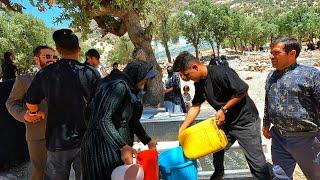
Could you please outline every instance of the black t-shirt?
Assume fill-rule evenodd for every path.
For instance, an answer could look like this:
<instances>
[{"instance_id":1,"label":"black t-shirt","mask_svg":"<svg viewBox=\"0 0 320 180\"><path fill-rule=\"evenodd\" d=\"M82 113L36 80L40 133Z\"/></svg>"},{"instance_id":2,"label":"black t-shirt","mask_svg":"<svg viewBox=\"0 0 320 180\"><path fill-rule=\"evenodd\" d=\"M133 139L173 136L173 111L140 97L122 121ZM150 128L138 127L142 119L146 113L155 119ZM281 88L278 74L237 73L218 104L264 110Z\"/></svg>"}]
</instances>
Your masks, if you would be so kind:
<instances>
[{"instance_id":1,"label":"black t-shirt","mask_svg":"<svg viewBox=\"0 0 320 180\"><path fill-rule=\"evenodd\" d=\"M97 70L89 66L82 64L75 60L65 59L61 59L56 63L48 66L39 71L34 78L26 95L26 102L30 104L39 104L42 99L46 98L48 105L48 116L46 130L46 143L49 151L57 151L73 149L79 147L84 133L86 129L84 112L88 97L100 78L100 75Z\"/></svg>"},{"instance_id":2,"label":"black t-shirt","mask_svg":"<svg viewBox=\"0 0 320 180\"><path fill-rule=\"evenodd\" d=\"M208 65L208 74L207 78L194 83L195 87L195 95L192 104L200 104L207 100L210 105L217 111L229 101L232 97L248 92L248 86L238 75L234 70L228 67L222 66L216 66ZM247 94L244 98L233 107L225 114L226 120L225 126L236 125L244 125L250 122L255 121L258 117L258 112L254 103Z\"/></svg>"},{"instance_id":3,"label":"black t-shirt","mask_svg":"<svg viewBox=\"0 0 320 180\"><path fill-rule=\"evenodd\" d=\"M16 78L16 77L15 73L17 72L17 68L14 64L10 63L5 63L7 64L2 64L1 68L2 66L3 81Z\"/></svg>"}]
</instances>

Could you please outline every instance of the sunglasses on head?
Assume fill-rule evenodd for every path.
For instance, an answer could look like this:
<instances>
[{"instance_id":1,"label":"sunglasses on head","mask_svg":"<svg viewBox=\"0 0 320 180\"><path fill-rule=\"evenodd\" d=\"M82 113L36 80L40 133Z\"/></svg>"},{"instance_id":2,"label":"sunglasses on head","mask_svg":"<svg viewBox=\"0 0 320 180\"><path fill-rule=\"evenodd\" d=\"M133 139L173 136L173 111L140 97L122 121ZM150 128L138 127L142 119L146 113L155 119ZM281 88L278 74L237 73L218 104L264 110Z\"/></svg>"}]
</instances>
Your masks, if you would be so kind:
<instances>
[{"instance_id":1,"label":"sunglasses on head","mask_svg":"<svg viewBox=\"0 0 320 180\"><path fill-rule=\"evenodd\" d=\"M50 55L46 54L48 55L43 55L40 57L44 57L46 59L58 59L58 56L54 55Z\"/></svg>"}]
</instances>

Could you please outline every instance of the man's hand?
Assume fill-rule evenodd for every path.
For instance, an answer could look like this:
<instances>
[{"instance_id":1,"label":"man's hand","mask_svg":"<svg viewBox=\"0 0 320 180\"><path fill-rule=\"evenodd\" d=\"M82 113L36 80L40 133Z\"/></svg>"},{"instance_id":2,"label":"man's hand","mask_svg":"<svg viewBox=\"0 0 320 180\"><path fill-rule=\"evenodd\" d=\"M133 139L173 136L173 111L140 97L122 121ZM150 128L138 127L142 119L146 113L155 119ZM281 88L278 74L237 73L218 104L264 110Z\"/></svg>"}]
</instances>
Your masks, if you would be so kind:
<instances>
[{"instance_id":1,"label":"man's hand","mask_svg":"<svg viewBox=\"0 0 320 180\"><path fill-rule=\"evenodd\" d=\"M196 118L200 111L201 104L195 104L197 105L192 105L189 110L186 116L184 121L180 127L179 130L179 134L188 127L189 127Z\"/></svg>"},{"instance_id":2,"label":"man's hand","mask_svg":"<svg viewBox=\"0 0 320 180\"><path fill-rule=\"evenodd\" d=\"M269 126L267 127L263 127L262 131L265 138L270 139L271 138L270 131L270 127Z\"/></svg>"},{"instance_id":3,"label":"man's hand","mask_svg":"<svg viewBox=\"0 0 320 180\"><path fill-rule=\"evenodd\" d=\"M120 150L121 152L121 158L125 165L126 164L128 165L133 163L133 155L135 155L136 157L137 153L136 150L130 146L128 145L123 146Z\"/></svg>"},{"instance_id":4,"label":"man's hand","mask_svg":"<svg viewBox=\"0 0 320 180\"><path fill-rule=\"evenodd\" d=\"M188 126L187 127L184 123L180 126L179 130L179 134L187 128Z\"/></svg>"},{"instance_id":5,"label":"man's hand","mask_svg":"<svg viewBox=\"0 0 320 180\"><path fill-rule=\"evenodd\" d=\"M218 110L216 114L216 122L217 126L222 126L220 125L224 124L225 120L225 115L223 111L222 110Z\"/></svg>"},{"instance_id":6,"label":"man's hand","mask_svg":"<svg viewBox=\"0 0 320 180\"><path fill-rule=\"evenodd\" d=\"M157 146L157 141L152 139L152 140L149 141L148 146L149 149L153 149L156 150L157 149L156 144Z\"/></svg>"},{"instance_id":7,"label":"man's hand","mask_svg":"<svg viewBox=\"0 0 320 180\"><path fill-rule=\"evenodd\" d=\"M35 114L31 114L30 111L26 111L25 115L24 116L25 121L30 123L34 123L39 121L45 118L45 116L44 112L40 111L39 111Z\"/></svg>"}]
</instances>

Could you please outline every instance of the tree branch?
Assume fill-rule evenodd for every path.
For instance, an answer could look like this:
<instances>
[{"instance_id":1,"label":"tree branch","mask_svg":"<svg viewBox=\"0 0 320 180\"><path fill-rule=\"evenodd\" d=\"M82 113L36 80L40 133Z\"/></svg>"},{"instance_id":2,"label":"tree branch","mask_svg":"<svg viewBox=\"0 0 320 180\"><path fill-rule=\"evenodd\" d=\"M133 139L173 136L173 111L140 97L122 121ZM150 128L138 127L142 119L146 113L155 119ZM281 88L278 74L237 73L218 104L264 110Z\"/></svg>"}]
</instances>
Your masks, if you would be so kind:
<instances>
[{"instance_id":1,"label":"tree branch","mask_svg":"<svg viewBox=\"0 0 320 180\"><path fill-rule=\"evenodd\" d=\"M127 31L127 29L123 21L119 19L115 19L114 17L108 16L102 16L100 17L94 17L94 20L97 22L98 26L104 30L105 30L106 33L111 33L115 35L120 37L124 35Z\"/></svg>"},{"instance_id":2,"label":"tree branch","mask_svg":"<svg viewBox=\"0 0 320 180\"><path fill-rule=\"evenodd\" d=\"M0 0L0 6L0 10L9 10L18 12L22 12L22 8L24 9L26 8L21 5L17 3L11 3L10 0ZM2 4L6 5L4 6L6 7L2 7L1 3Z\"/></svg>"},{"instance_id":3,"label":"tree branch","mask_svg":"<svg viewBox=\"0 0 320 180\"><path fill-rule=\"evenodd\" d=\"M119 18L124 16L127 12L126 10L122 9L113 8L109 6L103 6L101 7L96 9L92 9L90 12L90 13L92 17L96 17L106 15L117 17L119 17Z\"/></svg>"}]
</instances>

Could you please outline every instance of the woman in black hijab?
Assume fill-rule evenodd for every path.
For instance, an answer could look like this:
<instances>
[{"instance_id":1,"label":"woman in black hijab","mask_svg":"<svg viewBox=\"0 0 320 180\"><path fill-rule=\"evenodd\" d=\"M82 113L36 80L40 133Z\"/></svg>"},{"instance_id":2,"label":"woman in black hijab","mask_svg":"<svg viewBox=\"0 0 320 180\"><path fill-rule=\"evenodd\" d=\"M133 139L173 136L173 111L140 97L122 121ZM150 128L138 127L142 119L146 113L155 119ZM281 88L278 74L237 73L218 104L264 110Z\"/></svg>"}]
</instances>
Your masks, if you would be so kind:
<instances>
[{"instance_id":1,"label":"woman in black hijab","mask_svg":"<svg viewBox=\"0 0 320 180\"><path fill-rule=\"evenodd\" d=\"M2 76L3 81L9 80L10 79L14 79L16 77L17 67L13 64L13 60L14 56L13 53L8 51L4 53L4 59L1 65L2 69L3 77Z\"/></svg>"},{"instance_id":2,"label":"woman in black hijab","mask_svg":"<svg viewBox=\"0 0 320 180\"><path fill-rule=\"evenodd\" d=\"M90 104L91 112L87 131L83 139L81 150L83 180L91 179L95 180L104 179L111 179L111 173L116 167L125 164L132 164L132 155L137 152L132 148L135 133L142 143L148 144L149 149L156 149L156 141L151 139L146 133L139 120L141 118L143 107L141 102L143 89L150 79L154 78L156 74L151 64L144 61L135 61L128 64L122 72L115 72L103 79L99 86L95 95Z\"/></svg>"}]
</instances>

